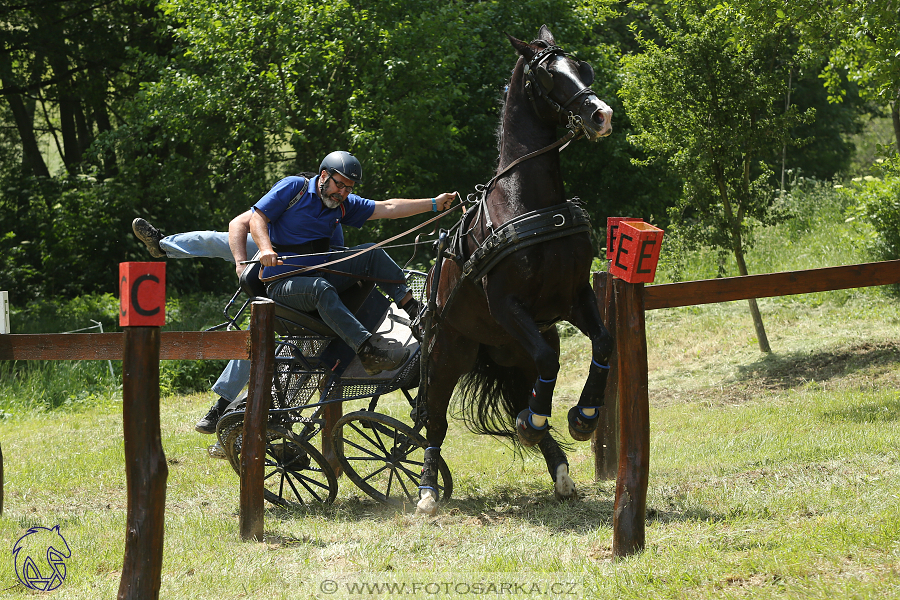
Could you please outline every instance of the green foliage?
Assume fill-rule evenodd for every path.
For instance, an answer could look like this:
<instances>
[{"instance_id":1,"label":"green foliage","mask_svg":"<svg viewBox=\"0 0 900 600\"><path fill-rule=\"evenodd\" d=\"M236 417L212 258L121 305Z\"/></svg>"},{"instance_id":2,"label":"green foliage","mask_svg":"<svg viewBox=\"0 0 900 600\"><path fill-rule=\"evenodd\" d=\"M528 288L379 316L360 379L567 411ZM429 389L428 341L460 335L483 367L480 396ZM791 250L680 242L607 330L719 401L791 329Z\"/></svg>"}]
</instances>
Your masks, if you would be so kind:
<instances>
[{"instance_id":1,"label":"green foliage","mask_svg":"<svg viewBox=\"0 0 900 600\"><path fill-rule=\"evenodd\" d=\"M873 225L874 233L869 241L869 247L873 257L882 260L893 260L900 259L900 161L895 154L893 159L883 162L881 177L869 176L853 179L843 191L854 202L849 211L852 218L864 218Z\"/></svg>"},{"instance_id":2,"label":"green foliage","mask_svg":"<svg viewBox=\"0 0 900 600\"><path fill-rule=\"evenodd\" d=\"M63 411L82 410L88 407L111 403L121 399L121 361L113 362L113 375L107 361L0 361L0 418L30 412Z\"/></svg>"},{"instance_id":3,"label":"green foliage","mask_svg":"<svg viewBox=\"0 0 900 600\"><path fill-rule=\"evenodd\" d=\"M162 361L160 365L160 394L164 396L208 391L226 366L227 361L221 360L186 361L180 360Z\"/></svg>"},{"instance_id":4,"label":"green foliage","mask_svg":"<svg viewBox=\"0 0 900 600\"><path fill-rule=\"evenodd\" d=\"M167 234L197 229L225 230L230 219L253 203L281 176L316 167L324 152L341 147L359 154L367 172L361 194L371 198L432 196L440 190L457 190L464 196L492 176L497 160L497 133L504 88L516 56L503 33L528 40L546 22L565 48L595 66L595 91L614 108L615 135L596 144L575 143L561 155L567 196L579 196L593 216L599 248L607 215L641 216L668 228L669 210L684 193L704 200L700 211L725 217L712 198L718 187L690 174L704 171L683 160L678 167L656 158L667 154L645 143L647 112L695 133L700 145L737 135L736 145L752 155L749 183L731 184L729 199L749 198L746 217L772 200L763 186L767 165L777 174L785 138L816 138L816 142L787 152L787 168L827 180L845 168L850 155L844 137L855 130L860 96L882 103L889 78L859 75L886 73L898 63L885 60L892 25L884 1L829 2L835 17L820 14L821 3L748 0L732 3L538 0L534 2L407 0L389 2L230 0L131 0L109 4L70 0L55 5L57 19L48 19L42 2L27 0L0 9L0 90L0 289L8 289L17 304L38 298L114 291L117 262L148 259L128 226L135 216L144 216ZM636 110L621 86L672 87L674 93L704 82L678 79L678 66L664 77L633 80L619 59L624 55L639 59L653 45L670 53L667 30L684 38L689 58L709 57L717 92L728 92L724 104L680 104L680 111ZM234 278L230 266L220 261L168 261L169 288L184 293L219 290ZM817 82L821 68L806 65L805 56L836 56L828 28L850 14L836 41L859 35L850 70L830 70L827 76L842 88L844 103L828 105ZM370 223L363 232L347 231L348 243L383 239L429 217ZM793 110L778 120L755 119L760 110L778 114L791 72ZM705 114L722 126L722 113L736 114L724 137L706 135ZM725 49L708 55L690 27L719 29L706 41ZM676 223L696 217L683 203L671 214ZM672 140L673 157L701 156ZM800 123L796 116L815 107L817 121ZM411 252L397 249L397 259L404 262ZM740 129L749 114L754 127ZM716 230L697 226L704 237Z\"/></svg>"},{"instance_id":5,"label":"green foliage","mask_svg":"<svg viewBox=\"0 0 900 600\"><path fill-rule=\"evenodd\" d=\"M813 119L811 110L801 115L794 106L785 111L782 103L786 86L786 66L801 59L789 43L791 31L773 22L746 23L743 13L721 4L709 11L703 2L672 2L671 25L654 16L651 20L662 41L658 42L638 36L644 53L624 58L625 81L620 92L637 130L629 139L650 153L649 165L655 159L664 159L684 182L683 196L669 214L677 227L685 227L696 242L733 251L738 258L745 251L753 224L772 224L784 218L772 193L771 168L763 160L785 144L798 143L790 138L790 128Z\"/></svg>"}]
</instances>

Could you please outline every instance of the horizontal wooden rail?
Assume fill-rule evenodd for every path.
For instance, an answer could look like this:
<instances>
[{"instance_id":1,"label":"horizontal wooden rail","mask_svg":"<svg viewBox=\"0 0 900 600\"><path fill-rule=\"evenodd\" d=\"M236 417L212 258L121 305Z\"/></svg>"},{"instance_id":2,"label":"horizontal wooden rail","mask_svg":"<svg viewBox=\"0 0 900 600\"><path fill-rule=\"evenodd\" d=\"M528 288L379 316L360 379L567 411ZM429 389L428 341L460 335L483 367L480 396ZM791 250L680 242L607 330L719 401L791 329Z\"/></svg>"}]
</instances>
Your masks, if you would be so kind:
<instances>
[{"instance_id":1,"label":"horizontal wooden rail","mask_svg":"<svg viewBox=\"0 0 900 600\"><path fill-rule=\"evenodd\" d=\"M124 349L124 332L108 333L60 334L0 334L0 360L122 360ZM249 359L249 331L186 332L161 332L160 360Z\"/></svg>"},{"instance_id":2,"label":"horizontal wooden rail","mask_svg":"<svg viewBox=\"0 0 900 600\"><path fill-rule=\"evenodd\" d=\"M646 286L644 290L644 310L678 307L766 297L781 296L900 283L900 260L895 260L809 270L745 276Z\"/></svg>"}]
</instances>

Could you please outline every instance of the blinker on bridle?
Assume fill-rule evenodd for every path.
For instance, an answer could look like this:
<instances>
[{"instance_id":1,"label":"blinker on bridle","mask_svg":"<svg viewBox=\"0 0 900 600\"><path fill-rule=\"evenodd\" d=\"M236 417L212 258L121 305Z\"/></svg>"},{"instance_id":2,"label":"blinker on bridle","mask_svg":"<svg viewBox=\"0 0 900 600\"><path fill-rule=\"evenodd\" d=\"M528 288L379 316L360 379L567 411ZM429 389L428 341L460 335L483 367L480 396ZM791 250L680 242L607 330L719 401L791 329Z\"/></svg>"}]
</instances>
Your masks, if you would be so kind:
<instances>
[{"instance_id":1,"label":"blinker on bridle","mask_svg":"<svg viewBox=\"0 0 900 600\"><path fill-rule=\"evenodd\" d=\"M562 124L571 129L582 129L582 118L567 108L580 97L584 95L593 93L590 87L585 87L579 90L564 102L560 104L555 101L549 96L554 86L553 75L542 63L547 59L555 55L571 56L558 46L548 44L542 40L537 40L531 43L545 46L539 51L524 65L525 90L535 112L539 114L535 96L544 100L558 115ZM593 82L588 80L588 86Z\"/></svg>"}]
</instances>

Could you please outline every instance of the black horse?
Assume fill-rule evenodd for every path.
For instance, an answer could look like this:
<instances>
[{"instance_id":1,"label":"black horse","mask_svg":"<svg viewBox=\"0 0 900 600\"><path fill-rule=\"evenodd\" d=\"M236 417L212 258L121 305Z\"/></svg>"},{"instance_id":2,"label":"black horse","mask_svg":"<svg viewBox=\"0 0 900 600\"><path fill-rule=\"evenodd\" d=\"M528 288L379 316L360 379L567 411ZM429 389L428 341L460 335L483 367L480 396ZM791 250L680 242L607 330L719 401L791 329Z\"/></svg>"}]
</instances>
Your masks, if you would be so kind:
<instances>
[{"instance_id":1,"label":"black horse","mask_svg":"<svg viewBox=\"0 0 900 600\"><path fill-rule=\"evenodd\" d=\"M418 509L433 515L438 502L437 461L447 429L447 412L452 392L462 377L463 412L468 425L476 432L511 437L526 446L538 445L545 458L558 498L574 498L576 489L569 475L566 456L547 429L553 390L559 367L559 337L554 323L566 319L591 339L593 356L587 381L578 404L569 411L569 429L575 440L589 439L599 419L612 344L601 319L589 281L593 252L587 215L575 202L565 202L556 128L568 126L570 140L576 132L595 142L610 133L612 110L589 89L594 75L591 66L570 56L559 47L545 25L531 44L507 36L520 56L513 71L503 109L498 172L475 207L461 221L455 254L441 262L437 292L435 322L429 352L422 389L427 400L427 448Z\"/></svg>"}]
</instances>

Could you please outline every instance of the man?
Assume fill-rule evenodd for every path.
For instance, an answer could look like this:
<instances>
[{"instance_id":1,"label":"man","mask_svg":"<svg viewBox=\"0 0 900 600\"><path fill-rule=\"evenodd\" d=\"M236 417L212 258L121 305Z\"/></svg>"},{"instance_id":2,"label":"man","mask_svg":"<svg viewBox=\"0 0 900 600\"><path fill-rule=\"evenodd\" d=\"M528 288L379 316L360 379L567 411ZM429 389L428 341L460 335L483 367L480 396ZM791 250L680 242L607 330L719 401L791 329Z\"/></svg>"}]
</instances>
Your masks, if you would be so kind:
<instances>
[{"instance_id":1,"label":"man","mask_svg":"<svg viewBox=\"0 0 900 600\"><path fill-rule=\"evenodd\" d=\"M295 204L304 204L306 211L318 212L320 217L328 213L328 227L332 226L331 217L337 217L328 246L343 246L342 222L356 227L373 218L398 218L429 211L446 210L452 203L455 193L445 193L435 198L414 200L396 199L376 203L351 194L350 189L362 179L362 169L355 157L345 152L333 152L323 160L317 176L312 174L286 178L276 184L258 204L269 198L269 203L290 194L289 205L297 195ZM256 213L255 207L230 221L228 234L213 231L193 232L164 236L144 219L134 219L133 226L134 234L146 245L152 256L159 258L216 257L235 262L238 277L245 267L239 263L256 254L257 245L249 234L252 216ZM339 300L336 307L330 290L339 292L353 284L356 279L311 271L302 275L304 281L278 285L279 289L298 290L304 287L313 289L319 296L315 299L295 300L277 299L301 310L317 310L328 321L326 314L337 314L335 322L347 323L349 315L357 328L349 343L358 353L362 349L367 355L368 364L360 358L368 372L373 373L402 364L407 359L406 350L380 347L368 340L372 337L366 331L363 343L359 344L361 325ZM212 388L220 397L194 428L201 433L214 433L219 418L229 404L236 399L249 378L249 362L235 360L230 362ZM402 271L381 249L366 252L370 255L336 264L333 270L358 274L378 272L385 276L380 279L403 280ZM418 305L405 285L382 283L381 288L414 318L418 312ZM288 258L287 264L320 264L327 259L323 257ZM268 240L268 247L275 254L267 220L260 235ZM316 240L321 249L323 238L300 235L301 244ZM350 221L346 207L337 211L348 200L356 211ZM297 221L297 210L291 210L284 224ZM357 253L356 249L350 253L332 254L327 260ZM291 255L299 254L287 247L286 252ZM284 266L284 261L276 257L276 264ZM298 196L305 183L308 189ZM299 219L301 227L306 219ZM292 244L281 239L281 244ZM340 172L349 172L350 178Z\"/></svg>"},{"instance_id":2,"label":"man","mask_svg":"<svg viewBox=\"0 0 900 600\"><path fill-rule=\"evenodd\" d=\"M324 256L335 229L342 225L360 228L369 220L406 217L430 211L442 211L450 208L456 193L445 192L433 198L397 199L375 202L352 193L353 188L362 181L362 168L358 160L348 152L334 151L324 158L315 177L309 182L299 177L288 177L280 181L251 208L250 232L260 251L259 260L263 267L262 280L267 283L268 297L301 311L317 310L320 316L357 354L368 374L398 368L408 357L408 349L374 343L371 335L339 299L338 294L355 283L357 278L341 274L361 275L375 280L379 288L413 319L418 315L418 304L405 284L402 269L380 248L366 250L366 245ZM303 270L337 260L325 270Z\"/></svg>"},{"instance_id":3,"label":"man","mask_svg":"<svg viewBox=\"0 0 900 600\"><path fill-rule=\"evenodd\" d=\"M161 232L143 218L135 218L132 224L134 235L146 245L149 252L154 258L192 258L203 257L220 258L235 264L238 278L246 267L242 262L255 255L258 249L249 232L249 223L252 212L248 210L230 221L228 232L208 231L195 231L163 236ZM230 360L211 389L218 397L206 414L195 425L195 431L205 434L215 434L218 420L228 406L237 399L248 382L251 366L248 360ZM338 225L332 237L331 246L340 249L345 245L342 228ZM301 173L301 177L313 178L315 173Z\"/></svg>"}]
</instances>

